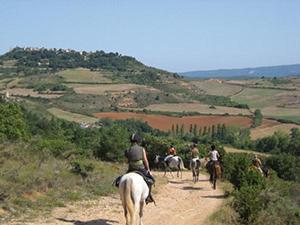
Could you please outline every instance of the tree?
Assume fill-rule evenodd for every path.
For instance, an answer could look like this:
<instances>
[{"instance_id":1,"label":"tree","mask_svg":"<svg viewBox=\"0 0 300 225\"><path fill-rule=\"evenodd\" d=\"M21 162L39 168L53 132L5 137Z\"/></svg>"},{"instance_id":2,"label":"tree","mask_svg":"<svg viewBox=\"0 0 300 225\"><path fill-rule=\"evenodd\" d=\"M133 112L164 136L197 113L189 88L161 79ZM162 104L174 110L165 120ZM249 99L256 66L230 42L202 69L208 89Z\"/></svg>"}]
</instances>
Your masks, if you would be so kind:
<instances>
[{"instance_id":1,"label":"tree","mask_svg":"<svg viewBox=\"0 0 300 225\"><path fill-rule=\"evenodd\" d=\"M26 123L25 120L23 113L20 108L17 104L5 103L0 103L0 141L2 139L15 140L27 137L28 136Z\"/></svg>"},{"instance_id":2,"label":"tree","mask_svg":"<svg viewBox=\"0 0 300 225\"><path fill-rule=\"evenodd\" d=\"M202 127L199 127L198 136L202 136Z\"/></svg>"},{"instance_id":3,"label":"tree","mask_svg":"<svg viewBox=\"0 0 300 225\"><path fill-rule=\"evenodd\" d=\"M106 127L101 130L99 147L95 152L95 156L105 160L114 161L122 161L124 157L124 152L129 146L129 139L130 135L126 129L116 125L113 126L108 128Z\"/></svg>"},{"instance_id":4,"label":"tree","mask_svg":"<svg viewBox=\"0 0 300 225\"><path fill-rule=\"evenodd\" d=\"M260 109L256 109L254 113L254 116L253 123L252 127L256 127L261 125L262 124L263 116Z\"/></svg>"},{"instance_id":5,"label":"tree","mask_svg":"<svg viewBox=\"0 0 300 225\"><path fill-rule=\"evenodd\" d=\"M171 131L174 136L175 133L175 128L173 123L172 126Z\"/></svg>"},{"instance_id":6,"label":"tree","mask_svg":"<svg viewBox=\"0 0 300 225\"><path fill-rule=\"evenodd\" d=\"M182 124L180 130L180 136L183 137L184 135L184 124Z\"/></svg>"},{"instance_id":7,"label":"tree","mask_svg":"<svg viewBox=\"0 0 300 225\"><path fill-rule=\"evenodd\" d=\"M216 137L215 125L212 125L211 135L213 139Z\"/></svg>"},{"instance_id":8,"label":"tree","mask_svg":"<svg viewBox=\"0 0 300 225\"><path fill-rule=\"evenodd\" d=\"M193 135L196 136L197 136L197 124L194 124L193 129Z\"/></svg>"},{"instance_id":9,"label":"tree","mask_svg":"<svg viewBox=\"0 0 300 225\"><path fill-rule=\"evenodd\" d=\"M290 133L291 139L290 144L288 148L289 152L292 154L300 156L300 129L298 128L292 128L291 131L291 135Z\"/></svg>"},{"instance_id":10,"label":"tree","mask_svg":"<svg viewBox=\"0 0 300 225\"><path fill-rule=\"evenodd\" d=\"M176 124L176 135L180 134L179 133L179 126L180 125Z\"/></svg>"}]
</instances>

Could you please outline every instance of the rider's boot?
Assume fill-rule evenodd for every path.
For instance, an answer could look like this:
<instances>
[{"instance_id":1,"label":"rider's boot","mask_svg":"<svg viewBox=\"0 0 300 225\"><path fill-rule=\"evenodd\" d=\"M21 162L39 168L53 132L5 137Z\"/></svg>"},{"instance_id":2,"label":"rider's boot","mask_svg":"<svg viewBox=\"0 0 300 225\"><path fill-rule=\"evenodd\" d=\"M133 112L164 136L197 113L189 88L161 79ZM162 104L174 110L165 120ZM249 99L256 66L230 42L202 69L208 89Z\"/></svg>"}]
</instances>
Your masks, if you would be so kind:
<instances>
[{"instance_id":1,"label":"rider's boot","mask_svg":"<svg viewBox=\"0 0 300 225\"><path fill-rule=\"evenodd\" d=\"M145 200L146 204L151 203L153 202L156 206L156 203L153 197L152 196L151 192L152 188L152 185L147 186L149 187L149 194Z\"/></svg>"}]
</instances>

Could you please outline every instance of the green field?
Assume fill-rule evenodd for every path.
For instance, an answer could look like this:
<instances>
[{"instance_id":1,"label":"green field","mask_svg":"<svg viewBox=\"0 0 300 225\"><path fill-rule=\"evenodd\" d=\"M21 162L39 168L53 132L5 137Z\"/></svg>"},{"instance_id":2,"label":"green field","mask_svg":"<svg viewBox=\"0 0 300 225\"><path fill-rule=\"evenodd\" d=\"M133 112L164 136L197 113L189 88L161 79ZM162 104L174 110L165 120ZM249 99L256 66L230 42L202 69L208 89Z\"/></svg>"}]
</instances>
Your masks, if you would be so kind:
<instances>
[{"instance_id":1,"label":"green field","mask_svg":"<svg viewBox=\"0 0 300 225\"><path fill-rule=\"evenodd\" d=\"M240 103L247 104L252 108L261 108L269 106L273 106L277 104L278 102L275 95L284 94L290 91L287 91L271 89L251 88L245 88L243 91L238 94L233 96L232 100Z\"/></svg>"},{"instance_id":2,"label":"green field","mask_svg":"<svg viewBox=\"0 0 300 225\"><path fill-rule=\"evenodd\" d=\"M91 71L88 69L80 68L76 68L78 69L69 69L59 72L58 75L63 77L67 83L112 83L112 80L109 78L107 78L112 76L112 73L107 71Z\"/></svg>"},{"instance_id":3,"label":"green field","mask_svg":"<svg viewBox=\"0 0 300 225\"><path fill-rule=\"evenodd\" d=\"M55 116L62 119L66 119L64 120L80 123L94 123L99 119L91 117L79 114L66 111L56 108L51 108L47 110L49 112Z\"/></svg>"},{"instance_id":4,"label":"green field","mask_svg":"<svg viewBox=\"0 0 300 225\"><path fill-rule=\"evenodd\" d=\"M203 90L206 94L211 95L226 96L230 96L235 94L242 90L242 87L240 86L228 84L223 82L224 83L220 83L216 81L212 80L206 80L202 81L193 81L193 84L199 88L199 89Z\"/></svg>"}]
</instances>

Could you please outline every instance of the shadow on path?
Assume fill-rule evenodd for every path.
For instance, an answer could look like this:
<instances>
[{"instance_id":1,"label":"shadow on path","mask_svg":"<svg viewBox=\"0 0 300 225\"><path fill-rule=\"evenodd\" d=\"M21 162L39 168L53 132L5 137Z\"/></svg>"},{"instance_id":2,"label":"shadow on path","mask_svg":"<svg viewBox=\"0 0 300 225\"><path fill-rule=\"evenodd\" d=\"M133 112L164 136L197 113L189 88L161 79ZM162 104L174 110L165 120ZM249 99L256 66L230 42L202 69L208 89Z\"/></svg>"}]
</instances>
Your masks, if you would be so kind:
<instances>
[{"instance_id":1,"label":"shadow on path","mask_svg":"<svg viewBox=\"0 0 300 225\"><path fill-rule=\"evenodd\" d=\"M185 182L183 181L174 181L170 180L167 182L174 184L183 184Z\"/></svg>"},{"instance_id":2,"label":"shadow on path","mask_svg":"<svg viewBox=\"0 0 300 225\"><path fill-rule=\"evenodd\" d=\"M184 190L203 190L203 188L201 187L185 186L181 188Z\"/></svg>"},{"instance_id":3,"label":"shadow on path","mask_svg":"<svg viewBox=\"0 0 300 225\"><path fill-rule=\"evenodd\" d=\"M62 218L56 218L56 219L64 222L73 223L75 225L111 225L115 223L117 223L119 222L115 220L103 219L94 220L86 221L70 220Z\"/></svg>"},{"instance_id":4,"label":"shadow on path","mask_svg":"<svg viewBox=\"0 0 300 225\"><path fill-rule=\"evenodd\" d=\"M224 195L214 195L200 196L203 198L210 198L221 199L225 199L227 196L223 194Z\"/></svg>"}]
</instances>

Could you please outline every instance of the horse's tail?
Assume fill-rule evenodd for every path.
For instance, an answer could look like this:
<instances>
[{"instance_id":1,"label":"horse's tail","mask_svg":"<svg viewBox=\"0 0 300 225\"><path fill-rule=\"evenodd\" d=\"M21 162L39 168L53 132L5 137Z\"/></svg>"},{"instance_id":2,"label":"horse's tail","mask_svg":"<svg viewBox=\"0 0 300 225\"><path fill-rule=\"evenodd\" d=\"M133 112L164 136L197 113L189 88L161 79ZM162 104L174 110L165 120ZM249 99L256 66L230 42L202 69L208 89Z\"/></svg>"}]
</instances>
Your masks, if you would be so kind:
<instances>
[{"instance_id":1,"label":"horse's tail","mask_svg":"<svg viewBox=\"0 0 300 225\"><path fill-rule=\"evenodd\" d=\"M187 169L185 168L184 165L183 161L181 157L178 157L179 163L180 168L183 170Z\"/></svg>"},{"instance_id":2,"label":"horse's tail","mask_svg":"<svg viewBox=\"0 0 300 225\"><path fill-rule=\"evenodd\" d=\"M130 179L128 179L124 181L124 185L122 185L122 194L121 196L126 219L127 223L125 224L133 224L134 222L135 215L134 214L134 203L132 197L131 191L132 187L132 180Z\"/></svg>"},{"instance_id":3,"label":"horse's tail","mask_svg":"<svg viewBox=\"0 0 300 225\"><path fill-rule=\"evenodd\" d=\"M215 164L215 170L217 178L221 178L222 171L221 170L221 166L217 164L216 166Z\"/></svg>"}]
</instances>

